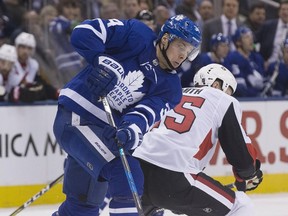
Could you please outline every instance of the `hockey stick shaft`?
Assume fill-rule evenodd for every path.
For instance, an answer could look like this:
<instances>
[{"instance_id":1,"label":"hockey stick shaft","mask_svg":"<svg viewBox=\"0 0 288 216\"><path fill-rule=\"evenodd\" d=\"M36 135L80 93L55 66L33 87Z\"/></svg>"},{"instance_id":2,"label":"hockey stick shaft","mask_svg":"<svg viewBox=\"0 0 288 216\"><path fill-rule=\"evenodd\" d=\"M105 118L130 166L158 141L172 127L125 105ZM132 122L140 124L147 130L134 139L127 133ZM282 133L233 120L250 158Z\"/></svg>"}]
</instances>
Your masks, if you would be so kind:
<instances>
[{"instance_id":1,"label":"hockey stick shaft","mask_svg":"<svg viewBox=\"0 0 288 216\"><path fill-rule=\"evenodd\" d=\"M229 183L231 184L224 185L230 189L232 189L236 186L235 185L234 183Z\"/></svg>"},{"instance_id":2,"label":"hockey stick shaft","mask_svg":"<svg viewBox=\"0 0 288 216\"><path fill-rule=\"evenodd\" d=\"M37 193L27 201L21 206L17 209L11 214L8 216L14 216L16 215L27 207L40 197L48 191L55 185L62 181L62 180L64 176L64 174L61 175L56 179L45 187L40 191Z\"/></svg>"},{"instance_id":3,"label":"hockey stick shaft","mask_svg":"<svg viewBox=\"0 0 288 216\"><path fill-rule=\"evenodd\" d=\"M140 198L138 194L134 179L128 162L122 146L118 144L120 156L125 172L128 182L130 189L132 193L135 204L138 212L140 216L144 216L143 209L142 207ZM110 125L116 128L116 126L113 118L112 113L110 106L106 97L101 97L102 102L107 116L108 121Z\"/></svg>"}]
</instances>

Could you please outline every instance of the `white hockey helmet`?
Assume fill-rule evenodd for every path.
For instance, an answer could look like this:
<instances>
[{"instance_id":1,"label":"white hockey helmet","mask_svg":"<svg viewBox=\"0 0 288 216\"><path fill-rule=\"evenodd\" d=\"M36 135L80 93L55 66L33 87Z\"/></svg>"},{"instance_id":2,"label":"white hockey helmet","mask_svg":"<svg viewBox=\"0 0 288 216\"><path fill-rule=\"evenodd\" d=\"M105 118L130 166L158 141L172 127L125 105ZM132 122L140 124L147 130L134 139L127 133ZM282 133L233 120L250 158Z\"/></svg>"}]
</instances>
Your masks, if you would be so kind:
<instances>
[{"instance_id":1,"label":"white hockey helmet","mask_svg":"<svg viewBox=\"0 0 288 216\"><path fill-rule=\"evenodd\" d=\"M231 72L226 68L222 65L214 63L212 63L201 68L195 75L193 81L195 87L196 85L203 86L212 86L212 85L217 78L223 82L222 87L222 91L226 92L229 86L232 88L234 94L235 93L237 86L237 82L235 78Z\"/></svg>"},{"instance_id":2,"label":"white hockey helmet","mask_svg":"<svg viewBox=\"0 0 288 216\"><path fill-rule=\"evenodd\" d=\"M0 59L6 60L8 61L15 62L17 59L17 55L15 46L14 46L7 44L3 44L0 48Z\"/></svg>"},{"instance_id":3,"label":"white hockey helmet","mask_svg":"<svg viewBox=\"0 0 288 216\"><path fill-rule=\"evenodd\" d=\"M23 32L21 33L17 36L15 40L15 44L16 46L21 45L27 46L33 48L37 47L36 46L36 41L34 35L29 33Z\"/></svg>"}]
</instances>

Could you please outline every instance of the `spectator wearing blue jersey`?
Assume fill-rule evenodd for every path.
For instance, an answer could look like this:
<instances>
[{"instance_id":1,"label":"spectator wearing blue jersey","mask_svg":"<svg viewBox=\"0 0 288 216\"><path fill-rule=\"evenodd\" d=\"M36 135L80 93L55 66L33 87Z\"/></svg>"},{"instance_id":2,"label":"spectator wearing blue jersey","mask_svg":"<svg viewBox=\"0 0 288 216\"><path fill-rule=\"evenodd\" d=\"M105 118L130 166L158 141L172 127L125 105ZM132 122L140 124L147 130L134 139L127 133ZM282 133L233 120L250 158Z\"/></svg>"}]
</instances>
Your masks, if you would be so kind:
<instances>
[{"instance_id":1,"label":"spectator wearing blue jersey","mask_svg":"<svg viewBox=\"0 0 288 216\"><path fill-rule=\"evenodd\" d=\"M235 97L249 97L260 96L262 91L264 87L264 59L259 53L254 50L254 46L253 33L248 27L242 26L237 29L235 33L232 37L232 39L236 47L236 50L229 53L225 60L225 63L235 77L237 81L238 85L237 89L235 93Z\"/></svg>"},{"instance_id":2,"label":"spectator wearing blue jersey","mask_svg":"<svg viewBox=\"0 0 288 216\"><path fill-rule=\"evenodd\" d=\"M135 19L123 20L113 19L107 20L97 19L85 21L75 27L71 36L71 42L73 46L85 59L89 63L61 90L58 102L58 109L54 124L54 133L57 141L68 154L65 164L63 190L66 195L66 199L52 216L93 216L98 215L99 207L103 202L107 189L112 198L109 204L110 215L125 215L134 216L138 214L119 154L118 147L115 140L122 145L133 175L139 196L143 193L143 175L139 163L130 153L142 142L142 138L165 113L179 103L182 95L180 80L175 70L187 59L193 60L199 51L201 40L201 34L197 26L193 22L183 15L178 15L169 19L164 25L158 36L147 26L142 22ZM110 126L103 106L99 100L101 96L106 96L112 110L112 114L117 128Z\"/></svg>"},{"instance_id":3,"label":"spectator wearing blue jersey","mask_svg":"<svg viewBox=\"0 0 288 216\"><path fill-rule=\"evenodd\" d=\"M286 38L283 43L281 47L281 50L283 54L283 58L279 59L268 66L267 74L268 78L268 80L262 93L264 97L265 95L270 96L288 96L288 38Z\"/></svg>"},{"instance_id":4,"label":"spectator wearing blue jersey","mask_svg":"<svg viewBox=\"0 0 288 216\"><path fill-rule=\"evenodd\" d=\"M76 75L78 71L82 68L83 64L81 56L74 50L70 43L70 35L74 27L82 20L81 15L81 8L78 0L60 0L57 8L58 10L58 16L51 21L49 27L49 38L50 38L55 57L54 61L55 61L58 70L60 81L61 88Z\"/></svg>"},{"instance_id":5,"label":"spectator wearing blue jersey","mask_svg":"<svg viewBox=\"0 0 288 216\"><path fill-rule=\"evenodd\" d=\"M212 35L211 42L210 40L211 51L202 53L198 55L196 59L192 63L185 62L190 65L187 67L186 64L182 64L181 69L183 70L183 74L181 77L181 81L182 87L187 87L192 86L194 76L197 71L202 67L209 64L213 63L217 63L226 66L224 61L230 49L229 46L229 38L225 36L221 33L216 34ZM185 71L185 67L189 69Z\"/></svg>"}]
</instances>

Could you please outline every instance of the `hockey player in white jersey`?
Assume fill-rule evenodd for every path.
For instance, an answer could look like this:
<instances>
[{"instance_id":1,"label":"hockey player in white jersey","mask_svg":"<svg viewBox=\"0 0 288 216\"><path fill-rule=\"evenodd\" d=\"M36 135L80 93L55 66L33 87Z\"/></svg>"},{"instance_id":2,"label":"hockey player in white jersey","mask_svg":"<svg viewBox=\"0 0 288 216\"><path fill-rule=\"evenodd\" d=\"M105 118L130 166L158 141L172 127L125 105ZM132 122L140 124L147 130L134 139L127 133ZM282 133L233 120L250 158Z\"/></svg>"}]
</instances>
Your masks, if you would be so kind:
<instances>
[{"instance_id":1,"label":"hockey player in white jersey","mask_svg":"<svg viewBox=\"0 0 288 216\"><path fill-rule=\"evenodd\" d=\"M69 154L65 164L63 191L66 195L66 199L52 216L98 216L99 208L103 201L109 183L109 192L112 198L109 206L111 215L125 215L134 216L138 214L119 155L119 150L115 140L122 144L124 149L127 153L127 159L140 197L143 191L143 177L139 162L128 153L141 143L143 135L169 110L175 107L181 101L182 91L179 78L175 70L187 58L191 60L198 54L201 40L201 34L198 28L193 22L183 15L177 15L167 20L158 36L145 24L135 19L127 20L119 20L115 19L105 20L99 19L87 20L75 27L71 36L71 42L77 52L81 54L89 64L72 79L60 92L58 110L54 124L54 133L58 143ZM106 95L110 105L117 129L109 125L105 111L99 98Z\"/></svg>"},{"instance_id":2,"label":"hockey player in white jersey","mask_svg":"<svg viewBox=\"0 0 288 216\"><path fill-rule=\"evenodd\" d=\"M235 78L228 69L218 64L209 64L198 71L193 79L196 87L184 88L181 102L162 119L158 126L144 136L143 143L134 151L133 156L139 157L144 175L144 194L142 199L145 215L152 215L157 208L169 209L180 214L204 216L220 216L224 215L243 216L254 216L252 203L249 198L244 192L248 190L254 190L261 182L263 177L256 151L241 125L241 112L239 102L231 95L235 92L237 84ZM233 171L236 179L235 184L238 191L231 190L207 175L203 171L213 157L218 139L228 161L233 167Z\"/></svg>"},{"instance_id":3,"label":"hockey player in white jersey","mask_svg":"<svg viewBox=\"0 0 288 216\"><path fill-rule=\"evenodd\" d=\"M6 92L6 87L9 74L11 71L14 65L14 64L17 60L17 56L16 49L14 46L7 44L3 44L0 48L0 101L4 101L6 96L7 90Z\"/></svg>"}]
</instances>

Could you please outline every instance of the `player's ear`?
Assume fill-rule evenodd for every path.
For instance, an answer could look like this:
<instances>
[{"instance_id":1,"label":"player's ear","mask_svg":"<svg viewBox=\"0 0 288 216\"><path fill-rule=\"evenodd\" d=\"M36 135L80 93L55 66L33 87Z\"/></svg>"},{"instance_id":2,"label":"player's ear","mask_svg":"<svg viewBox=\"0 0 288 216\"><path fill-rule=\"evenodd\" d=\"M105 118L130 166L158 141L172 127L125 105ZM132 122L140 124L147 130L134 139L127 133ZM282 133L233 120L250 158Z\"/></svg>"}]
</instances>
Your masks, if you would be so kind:
<instances>
[{"instance_id":1,"label":"player's ear","mask_svg":"<svg viewBox=\"0 0 288 216\"><path fill-rule=\"evenodd\" d=\"M217 80L215 80L211 86L212 87L217 89L222 90L222 88L220 82Z\"/></svg>"},{"instance_id":2,"label":"player's ear","mask_svg":"<svg viewBox=\"0 0 288 216\"><path fill-rule=\"evenodd\" d=\"M168 45L169 41L169 35L170 34L166 33L162 36L161 41L162 46L163 44L164 49L166 49Z\"/></svg>"}]
</instances>

